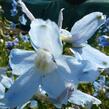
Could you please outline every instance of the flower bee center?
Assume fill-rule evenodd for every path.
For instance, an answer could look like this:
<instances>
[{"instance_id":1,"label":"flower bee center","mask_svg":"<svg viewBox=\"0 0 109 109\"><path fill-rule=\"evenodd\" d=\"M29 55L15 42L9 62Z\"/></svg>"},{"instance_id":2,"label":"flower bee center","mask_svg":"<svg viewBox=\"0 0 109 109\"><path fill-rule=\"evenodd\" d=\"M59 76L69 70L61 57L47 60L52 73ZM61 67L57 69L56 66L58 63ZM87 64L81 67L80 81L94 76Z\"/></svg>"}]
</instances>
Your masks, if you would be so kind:
<instances>
[{"instance_id":1,"label":"flower bee center","mask_svg":"<svg viewBox=\"0 0 109 109\"><path fill-rule=\"evenodd\" d=\"M56 66L57 68L55 61L54 63L53 58L51 54L47 51L43 49L39 49L37 53L37 56L35 60L35 64L38 69L43 73L49 73L53 71L55 68L56 70Z\"/></svg>"}]
</instances>

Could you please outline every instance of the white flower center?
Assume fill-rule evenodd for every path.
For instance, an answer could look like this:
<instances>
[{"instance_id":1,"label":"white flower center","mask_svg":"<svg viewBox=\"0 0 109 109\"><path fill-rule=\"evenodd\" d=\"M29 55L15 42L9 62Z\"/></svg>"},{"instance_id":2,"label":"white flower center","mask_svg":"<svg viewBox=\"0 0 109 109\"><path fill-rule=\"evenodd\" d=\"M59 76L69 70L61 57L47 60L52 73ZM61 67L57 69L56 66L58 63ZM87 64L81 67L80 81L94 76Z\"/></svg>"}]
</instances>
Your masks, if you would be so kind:
<instances>
[{"instance_id":1,"label":"white flower center","mask_svg":"<svg viewBox=\"0 0 109 109\"><path fill-rule=\"evenodd\" d=\"M60 39L65 42L71 43L72 41L72 36L70 32L64 29L61 29L60 32L61 34Z\"/></svg>"},{"instance_id":2,"label":"white flower center","mask_svg":"<svg viewBox=\"0 0 109 109\"><path fill-rule=\"evenodd\" d=\"M102 20L106 19L106 16L102 14L100 15L99 16L98 14L97 19L101 19Z\"/></svg>"},{"instance_id":3,"label":"white flower center","mask_svg":"<svg viewBox=\"0 0 109 109\"><path fill-rule=\"evenodd\" d=\"M53 70L57 68L57 66L55 62L53 60L53 56L47 51L43 49L39 49L37 53L37 56L35 60L35 64L38 69L43 73L45 74L48 73L52 72Z\"/></svg>"}]
</instances>

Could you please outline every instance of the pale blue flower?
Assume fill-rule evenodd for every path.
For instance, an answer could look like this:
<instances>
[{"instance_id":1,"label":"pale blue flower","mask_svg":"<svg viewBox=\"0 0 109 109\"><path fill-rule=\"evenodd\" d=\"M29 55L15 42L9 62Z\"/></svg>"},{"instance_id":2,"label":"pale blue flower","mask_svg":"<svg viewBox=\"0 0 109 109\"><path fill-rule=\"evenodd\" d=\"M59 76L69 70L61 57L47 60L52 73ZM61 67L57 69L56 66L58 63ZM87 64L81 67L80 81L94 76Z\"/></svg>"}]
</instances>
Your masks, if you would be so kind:
<instances>
[{"instance_id":1,"label":"pale blue flower","mask_svg":"<svg viewBox=\"0 0 109 109\"><path fill-rule=\"evenodd\" d=\"M75 51L75 55L76 55L78 51L83 60L87 60L91 62L94 66L96 68L109 68L109 56L108 56L96 49L92 47L88 44L84 44L84 47L78 48L74 48L73 50Z\"/></svg>"},{"instance_id":2,"label":"pale blue flower","mask_svg":"<svg viewBox=\"0 0 109 109\"><path fill-rule=\"evenodd\" d=\"M1 80L2 85L6 88L10 88L11 86L14 82L14 81L10 76L10 78L5 75L1 75L2 79Z\"/></svg>"},{"instance_id":3,"label":"pale blue flower","mask_svg":"<svg viewBox=\"0 0 109 109\"><path fill-rule=\"evenodd\" d=\"M30 41L28 35L21 35L22 40L25 42L25 43Z\"/></svg>"},{"instance_id":4,"label":"pale blue flower","mask_svg":"<svg viewBox=\"0 0 109 109\"><path fill-rule=\"evenodd\" d=\"M17 1L16 0L12 0L12 6L15 7L17 6Z\"/></svg>"},{"instance_id":5,"label":"pale blue flower","mask_svg":"<svg viewBox=\"0 0 109 109\"><path fill-rule=\"evenodd\" d=\"M104 15L100 12L95 12L91 13L87 15L75 23L71 30L72 37L68 37L63 39L67 41L68 43L68 40L71 44L72 42L73 49L72 49L76 57L78 57L78 52L80 56L79 59L80 59L81 56L82 61L83 60L87 60L96 68L109 68L109 56L108 56L96 49L92 47L88 44L87 45L87 40L94 35L97 29L103 24L104 24L104 23L106 19Z\"/></svg>"},{"instance_id":6,"label":"pale blue flower","mask_svg":"<svg viewBox=\"0 0 109 109\"><path fill-rule=\"evenodd\" d=\"M107 89L109 89L108 85L106 83L106 77L104 76L100 76L100 77L97 81L96 80L93 84L95 91L93 95L96 96L98 95L100 91L106 92Z\"/></svg>"},{"instance_id":7,"label":"pale blue flower","mask_svg":"<svg viewBox=\"0 0 109 109\"><path fill-rule=\"evenodd\" d=\"M19 18L19 20L22 25L26 25L27 21L27 19L26 19L24 14L22 14Z\"/></svg>"},{"instance_id":8,"label":"pale blue flower","mask_svg":"<svg viewBox=\"0 0 109 109\"><path fill-rule=\"evenodd\" d=\"M76 46L77 43L77 47L78 45L82 45L84 46L80 48L76 48L76 47L75 48L74 51L79 53L81 55L82 59L90 61L93 65L95 65L96 68L108 68L109 66L109 56L108 56L96 49L92 47L88 44L85 44L88 39L93 36L93 35L100 26L105 22L105 18L102 13L98 12L93 12L95 13L92 13L86 16L76 23L72 28L71 33L73 37L71 38L74 39L74 45ZM76 35L74 31L74 30L79 32L77 32L78 34ZM82 25L83 21L85 25ZM85 28L83 30L81 27ZM77 29L78 28L80 28L80 29L81 30ZM86 22L84 21L85 19L86 21ZM81 32L78 31L83 31ZM82 26L80 26L81 24ZM98 17L100 18L97 18Z\"/></svg>"},{"instance_id":9,"label":"pale blue flower","mask_svg":"<svg viewBox=\"0 0 109 109\"><path fill-rule=\"evenodd\" d=\"M109 36L105 35L101 35L103 36L99 36L97 40L98 40L98 42L99 46L104 47L109 46L109 42L108 39L109 41Z\"/></svg>"},{"instance_id":10,"label":"pale blue flower","mask_svg":"<svg viewBox=\"0 0 109 109\"><path fill-rule=\"evenodd\" d=\"M36 100L32 100L30 103L30 107L33 108L37 108L38 106L38 102Z\"/></svg>"},{"instance_id":11,"label":"pale blue flower","mask_svg":"<svg viewBox=\"0 0 109 109\"><path fill-rule=\"evenodd\" d=\"M17 4L16 0L12 0L12 8L10 12L11 12L11 16L16 16L16 15L18 12L17 8Z\"/></svg>"},{"instance_id":12,"label":"pale blue flower","mask_svg":"<svg viewBox=\"0 0 109 109\"><path fill-rule=\"evenodd\" d=\"M5 94L6 87L7 88L8 88L13 84L13 80L6 75L7 67L0 67L0 101L4 98Z\"/></svg>"},{"instance_id":13,"label":"pale blue flower","mask_svg":"<svg viewBox=\"0 0 109 109\"><path fill-rule=\"evenodd\" d=\"M15 29L16 28L16 24L13 22L11 22L10 27L10 29Z\"/></svg>"},{"instance_id":14,"label":"pale blue flower","mask_svg":"<svg viewBox=\"0 0 109 109\"><path fill-rule=\"evenodd\" d=\"M45 90L49 97L54 103L56 107L61 107L61 104L66 104L69 97L72 91L71 84L70 86L67 84L72 83L77 84L80 82L88 82L96 80L94 79L100 74L95 70L97 69L92 69L89 62L87 61L82 60L78 61L78 60L71 56L68 56L62 55L63 49L62 42L61 44L60 37L60 32L58 27L55 23L50 21L51 20L44 21L40 19L35 19L37 20L33 20L31 24L31 28L29 32L31 42L35 50L36 51L29 51L17 49L13 49L10 54L10 60L9 58L10 65L12 69L12 73L20 76L14 83L10 89L7 92L5 96L5 100L6 106L8 106L12 108L18 106L20 106L25 103L37 92L40 85L43 90ZM94 78L90 77L94 74Z\"/></svg>"},{"instance_id":15,"label":"pale blue flower","mask_svg":"<svg viewBox=\"0 0 109 109\"><path fill-rule=\"evenodd\" d=\"M11 16L16 16L16 15L18 12L19 11L15 8L11 9L10 13L11 11Z\"/></svg>"},{"instance_id":16,"label":"pale blue flower","mask_svg":"<svg viewBox=\"0 0 109 109\"><path fill-rule=\"evenodd\" d=\"M96 98L92 96L82 92L78 90L75 90L72 94L70 98L69 97L69 102L72 103L76 104L77 105L81 105L83 107L87 107L92 106L92 104L96 104L97 105L101 104L101 101ZM88 108L88 109L89 109L90 108Z\"/></svg>"}]
</instances>

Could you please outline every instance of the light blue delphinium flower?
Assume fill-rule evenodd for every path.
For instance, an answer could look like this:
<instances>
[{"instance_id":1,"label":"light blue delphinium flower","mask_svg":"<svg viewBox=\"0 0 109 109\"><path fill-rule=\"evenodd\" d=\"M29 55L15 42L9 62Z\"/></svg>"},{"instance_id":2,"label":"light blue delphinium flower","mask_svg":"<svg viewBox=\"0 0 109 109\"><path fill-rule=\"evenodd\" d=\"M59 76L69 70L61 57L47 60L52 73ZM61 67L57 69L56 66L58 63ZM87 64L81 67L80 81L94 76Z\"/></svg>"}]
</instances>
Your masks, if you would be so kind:
<instances>
[{"instance_id":1,"label":"light blue delphinium flower","mask_svg":"<svg viewBox=\"0 0 109 109\"><path fill-rule=\"evenodd\" d=\"M78 90L77 90L73 91L73 92L70 98L69 97L69 102L72 103L77 104L75 105L79 105L83 107L87 107L87 109L91 109L92 104L96 104L97 105L101 104L101 101L94 97L88 94L82 92Z\"/></svg>"},{"instance_id":2,"label":"light blue delphinium flower","mask_svg":"<svg viewBox=\"0 0 109 109\"><path fill-rule=\"evenodd\" d=\"M19 18L19 20L22 25L26 25L27 21L27 19L26 19L24 14L22 14Z\"/></svg>"},{"instance_id":3,"label":"light blue delphinium flower","mask_svg":"<svg viewBox=\"0 0 109 109\"><path fill-rule=\"evenodd\" d=\"M16 16L16 15L18 12L17 8L17 4L16 0L12 0L12 7L11 12L11 16Z\"/></svg>"},{"instance_id":4,"label":"light blue delphinium flower","mask_svg":"<svg viewBox=\"0 0 109 109\"><path fill-rule=\"evenodd\" d=\"M16 16L16 15L18 12L19 11L15 8L14 7L11 11L11 16Z\"/></svg>"},{"instance_id":5,"label":"light blue delphinium flower","mask_svg":"<svg viewBox=\"0 0 109 109\"><path fill-rule=\"evenodd\" d=\"M81 57L81 59L90 61L94 67L99 68L108 68L109 66L109 56L108 56L96 49L92 47L88 44L87 45L87 40L94 35L94 34L99 27L104 23L106 18L105 17L101 12L94 12L92 13L91 13L87 15L75 23L71 30L71 33L72 37L69 36L64 38L63 40L67 42L68 42L72 43L74 54L77 55L78 55L78 52Z\"/></svg>"},{"instance_id":6,"label":"light blue delphinium flower","mask_svg":"<svg viewBox=\"0 0 109 109\"><path fill-rule=\"evenodd\" d=\"M1 102L2 99L4 99L6 89L10 88L10 87L13 83L13 79L8 77L6 74L7 68L8 67L0 67L0 106L3 105ZM3 108L3 107L2 106L2 108Z\"/></svg>"},{"instance_id":7,"label":"light blue delphinium flower","mask_svg":"<svg viewBox=\"0 0 109 109\"><path fill-rule=\"evenodd\" d=\"M104 47L109 46L109 40L108 42L109 36L105 35L101 35L103 36L99 36L97 40L98 40L99 46Z\"/></svg>"},{"instance_id":8,"label":"light blue delphinium flower","mask_svg":"<svg viewBox=\"0 0 109 109\"><path fill-rule=\"evenodd\" d=\"M96 80L93 84L95 91L93 95L96 96L98 95L100 91L107 92L105 91L109 89L109 88L107 84L106 83L106 77L104 76L100 76L100 77L97 81Z\"/></svg>"},{"instance_id":9,"label":"light blue delphinium flower","mask_svg":"<svg viewBox=\"0 0 109 109\"><path fill-rule=\"evenodd\" d=\"M12 0L12 5L15 9L17 5L17 1L16 0Z\"/></svg>"},{"instance_id":10,"label":"light blue delphinium flower","mask_svg":"<svg viewBox=\"0 0 109 109\"><path fill-rule=\"evenodd\" d=\"M6 75L1 75L2 79L1 78L1 83L2 83L4 87L9 89L14 82L14 81L10 76L10 78Z\"/></svg>"},{"instance_id":11,"label":"light blue delphinium flower","mask_svg":"<svg viewBox=\"0 0 109 109\"><path fill-rule=\"evenodd\" d=\"M0 82L4 87L8 89L9 88L10 88L14 81L12 77L8 77L6 73L7 69L7 67L1 67L0 70Z\"/></svg>"},{"instance_id":12,"label":"light blue delphinium flower","mask_svg":"<svg viewBox=\"0 0 109 109\"><path fill-rule=\"evenodd\" d=\"M12 108L23 104L29 100L36 92L38 90L39 84L45 90L49 97L53 102L55 101L54 105L61 107L61 104L66 104L68 99L70 95L69 96L68 92L71 93L72 89L73 88L68 85L66 85L70 82L76 84L77 84L82 81L91 81L95 80L95 77L99 75L99 74L96 70L92 69L88 66L88 62L83 60L79 61L73 57L72 56L68 56L62 55L63 46L60 40L60 32L58 27L55 23L50 21L51 20L44 21L40 19L35 19L37 20L33 20L31 24L31 28L29 32L32 45L36 51L29 51L17 49L13 49L10 54L10 65L12 69L12 73L17 75L21 75L7 92L5 96L5 101L6 105ZM90 78L92 77L90 76L94 74L96 74L94 78Z\"/></svg>"},{"instance_id":13,"label":"light blue delphinium flower","mask_svg":"<svg viewBox=\"0 0 109 109\"><path fill-rule=\"evenodd\" d=\"M25 43L30 41L28 35L22 35L21 33L21 37L22 39Z\"/></svg>"}]
</instances>

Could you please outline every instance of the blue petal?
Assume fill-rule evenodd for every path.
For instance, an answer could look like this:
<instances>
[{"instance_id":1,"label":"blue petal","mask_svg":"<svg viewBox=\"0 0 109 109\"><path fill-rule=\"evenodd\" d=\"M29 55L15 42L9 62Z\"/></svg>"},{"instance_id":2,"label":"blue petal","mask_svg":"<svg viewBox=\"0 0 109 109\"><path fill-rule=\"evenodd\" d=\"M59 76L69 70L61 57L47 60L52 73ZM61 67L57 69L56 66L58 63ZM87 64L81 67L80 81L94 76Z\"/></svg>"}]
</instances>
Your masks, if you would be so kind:
<instances>
[{"instance_id":1,"label":"blue petal","mask_svg":"<svg viewBox=\"0 0 109 109\"><path fill-rule=\"evenodd\" d=\"M66 88L67 88L66 85L68 83L72 83L72 82L77 84L78 83L81 81L92 81L92 77L89 76L92 76L93 71L88 73L87 75L85 74L84 73L84 72L92 70L85 66L87 65L86 61L82 61L80 62L76 60L78 59L76 59L71 56L62 56L64 57L59 57L59 58L55 60L57 65L58 65L58 68L54 71L44 77L43 76L42 88L44 88L44 89L48 94L50 98L52 98L51 100L54 102L55 106L60 107L61 107L62 104L66 104L69 97L67 94L68 94ZM93 77L94 79L95 81L95 77Z\"/></svg>"},{"instance_id":2,"label":"blue petal","mask_svg":"<svg viewBox=\"0 0 109 109\"><path fill-rule=\"evenodd\" d=\"M79 52L83 60L87 60L91 62L93 66L95 66L97 68L109 68L109 56L108 56L96 49L87 44L82 48L77 49L73 49L77 52Z\"/></svg>"},{"instance_id":3,"label":"blue petal","mask_svg":"<svg viewBox=\"0 0 109 109\"><path fill-rule=\"evenodd\" d=\"M56 62L59 67L60 74L62 77L63 78L65 79L63 80L69 81L73 81L73 83L77 83L78 82L77 78L74 77L77 77L73 75L75 75L79 72L81 71L83 66L81 66L81 63L77 61L77 59L70 56L63 56L59 57L57 60L56 58Z\"/></svg>"},{"instance_id":4,"label":"blue petal","mask_svg":"<svg viewBox=\"0 0 109 109\"><path fill-rule=\"evenodd\" d=\"M96 80L100 74L98 70L93 64L86 60L84 60L82 61L85 66L82 73L79 75L79 80L82 82L92 82ZM93 75L93 76L92 77L92 75Z\"/></svg>"},{"instance_id":5,"label":"blue petal","mask_svg":"<svg viewBox=\"0 0 109 109\"><path fill-rule=\"evenodd\" d=\"M28 70L29 71L19 77L7 92L4 99L5 99L5 102L8 107L13 108L17 106L20 106L25 103L34 95L37 90L40 83L40 75L35 68L32 68Z\"/></svg>"},{"instance_id":6,"label":"blue petal","mask_svg":"<svg viewBox=\"0 0 109 109\"><path fill-rule=\"evenodd\" d=\"M43 80L42 83L42 87L48 94L51 98L55 98L59 96L65 89L65 85L63 80L61 76L59 75L58 70L57 68L56 70L55 70L49 74L45 76L44 76L42 80Z\"/></svg>"},{"instance_id":7,"label":"blue petal","mask_svg":"<svg viewBox=\"0 0 109 109\"><path fill-rule=\"evenodd\" d=\"M50 99L57 108L59 108L63 105L61 104L66 104L68 100L68 96L69 98L67 91L66 82L67 82L69 81L65 81L63 77L65 75L61 75L61 73L59 72L61 72L60 68L58 68L52 72L44 77L43 77L42 81L43 79L42 83L42 87L47 93ZM64 72L66 72L65 70Z\"/></svg>"},{"instance_id":8,"label":"blue petal","mask_svg":"<svg viewBox=\"0 0 109 109\"><path fill-rule=\"evenodd\" d=\"M10 54L9 61L10 65L12 69L12 74L19 75L21 75L27 71L29 70L27 69L29 69L33 66L35 57L36 55L34 51L29 51L17 49L13 49Z\"/></svg>"},{"instance_id":9,"label":"blue petal","mask_svg":"<svg viewBox=\"0 0 109 109\"><path fill-rule=\"evenodd\" d=\"M78 90L75 90L72 94L72 95L69 100L69 102L79 105L82 105L80 106L85 107L87 105L94 104L98 104L96 105L101 104L101 101L94 97L90 95L84 93Z\"/></svg>"},{"instance_id":10,"label":"blue petal","mask_svg":"<svg viewBox=\"0 0 109 109\"><path fill-rule=\"evenodd\" d=\"M84 17L75 23L71 30L72 37L72 41L73 45L79 45L85 42L91 37L92 37L99 27L104 23L106 19L104 15L103 17L103 13L99 12L93 12L89 14Z\"/></svg>"},{"instance_id":11,"label":"blue petal","mask_svg":"<svg viewBox=\"0 0 109 109\"><path fill-rule=\"evenodd\" d=\"M14 81L15 80L11 80L13 79L6 76L2 75L2 79L1 82L6 88L10 88Z\"/></svg>"},{"instance_id":12,"label":"blue petal","mask_svg":"<svg viewBox=\"0 0 109 109\"><path fill-rule=\"evenodd\" d=\"M22 14L19 18L19 20L22 25L26 25L27 21L27 19L26 19L24 14Z\"/></svg>"},{"instance_id":13,"label":"blue petal","mask_svg":"<svg viewBox=\"0 0 109 109\"><path fill-rule=\"evenodd\" d=\"M33 20L31 24L31 28L29 32L31 41L34 48L37 50L37 48L41 48L46 49L51 52L54 56L58 56L58 55L62 54L62 48L63 50L62 44L60 40L60 34L58 26L53 22L49 20L45 21L44 21L40 19L35 19L37 20Z\"/></svg>"},{"instance_id":14,"label":"blue petal","mask_svg":"<svg viewBox=\"0 0 109 109\"><path fill-rule=\"evenodd\" d=\"M61 59L56 61L59 66L60 66L62 75L63 75L63 78L69 80L74 82L72 83L78 84L80 82L91 82L95 80L99 75L99 73L95 67L93 66L92 65L89 61L85 60L79 60L79 61L73 57L71 56L64 56L62 60L62 57ZM92 76L93 75L95 76Z\"/></svg>"}]
</instances>

